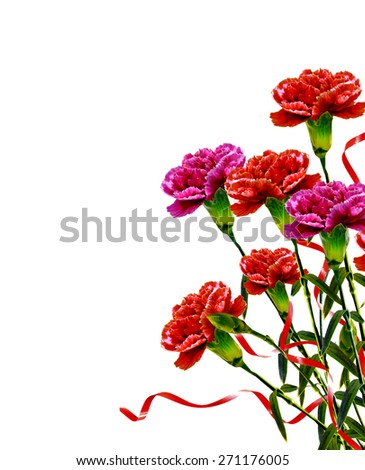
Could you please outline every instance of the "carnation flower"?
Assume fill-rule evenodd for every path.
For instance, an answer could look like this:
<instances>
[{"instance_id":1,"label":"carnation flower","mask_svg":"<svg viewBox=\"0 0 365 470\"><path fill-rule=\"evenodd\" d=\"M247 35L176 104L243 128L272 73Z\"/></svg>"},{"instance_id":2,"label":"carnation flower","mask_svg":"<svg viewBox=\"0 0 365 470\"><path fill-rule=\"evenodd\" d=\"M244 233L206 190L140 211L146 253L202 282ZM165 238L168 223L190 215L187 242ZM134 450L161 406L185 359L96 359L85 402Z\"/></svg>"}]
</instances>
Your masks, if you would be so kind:
<instances>
[{"instance_id":1,"label":"carnation flower","mask_svg":"<svg viewBox=\"0 0 365 470\"><path fill-rule=\"evenodd\" d=\"M363 231L358 232L355 238L357 243L361 249L365 251L365 230L361 230ZM354 262L357 269L361 271L365 271L365 255L362 255L362 256L354 258Z\"/></svg>"},{"instance_id":2,"label":"carnation flower","mask_svg":"<svg viewBox=\"0 0 365 470\"><path fill-rule=\"evenodd\" d=\"M345 119L359 117L365 112L365 102L355 102L361 92L360 81L352 74L348 72L340 72L333 74L329 71L325 69L320 69L315 71L305 70L300 74L298 78L289 78L282 81L273 89L273 96L276 102L283 108L279 111L271 113L270 117L276 126L295 126L309 119L314 121L318 120L321 115L327 112L333 116L337 116Z\"/></svg>"},{"instance_id":3,"label":"carnation flower","mask_svg":"<svg viewBox=\"0 0 365 470\"><path fill-rule=\"evenodd\" d=\"M282 81L273 89L273 97L282 109L276 112L271 113L270 116L274 125L284 127L288 126L292 127L306 121L306 123L314 153L322 160L322 165L327 181L329 180L325 162L325 157L332 144L332 120L334 115L345 119L358 117L363 115L365 111L365 102L355 102L361 92L360 81L349 72L340 72L333 74L325 69L320 69L313 72L305 69L298 78L289 78Z\"/></svg>"},{"instance_id":4,"label":"carnation flower","mask_svg":"<svg viewBox=\"0 0 365 470\"><path fill-rule=\"evenodd\" d=\"M214 341L214 327L207 318L208 315L214 313L226 313L237 317L242 314L246 307L246 304L242 296L238 296L233 302L231 291L223 282L207 282L201 288L198 294L191 294L185 297L180 305L176 305L173 309L173 318L165 326L162 332L162 339L161 344L166 350L176 351L180 353L175 365L180 368L185 370L193 366L202 357L208 342Z\"/></svg>"},{"instance_id":5,"label":"carnation flower","mask_svg":"<svg viewBox=\"0 0 365 470\"><path fill-rule=\"evenodd\" d=\"M245 166L233 169L229 174L226 181L225 187L229 196L239 201L231 206L232 211L238 216L243 216L253 213L265 203L266 198L271 197L276 198L281 200L299 189L310 188L321 179L319 174L311 175L306 174L309 163L309 158L307 154L296 150L287 150L279 154L267 149L262 156L256 156L248 160Z\"/></svg>"},{"instance_id":6,"label":"carnation flower","mask_svg":"<svg viewBox=\"0 0 365 470\"><path fill-rule=\"evenodd\" d=\"M311 190L303 190L296 193L287 201L286 206L287 211L295 220L293 223L285 226L285 233L288 238L306 239L324 231L328 233L332 231L337 225L341 224L345 227L352 228L356 230L360 230L365 229L365 185L359 183L346 186L342 182L334 181L326 184L322 182L317 183Z\"/></svg>"},{"instance_id":7,"label":"carnation flower","mask_svg":"<svg viewBox=\"0 0 365 470\"><path fill-rule=\"evenodd\" d=\"M185 155L181 165L170 170L166 175L162 184L162 188L165 193L175 198L175 202L167 208L168 212L174 217L184 216L193 212L204 203L205 200L211 200L214 196L218 188L223 187L226 178L230 170L235 167L244 165L245 161L245 157L241 149L231 144L223 144L213 151L206 148L198 150L194 155L190 154Z\"/></svg>"},{"instance_id":8,"label":"carnation flower","mask_svg":"<svg viewBox=\"0 0 365 470\"><path fill-rule=\"evenodd\" d=\"M280 281L284 283L292 284L298 280L300 276L296 259L294 253L288 249L284 248L279 248L273 251L265 248L258 250L252 250L251 255L242 257L240 265L242 272L249 279L244 284L246 291L250 294L256 295L264 292L268 289L274 289L277 282Z\"/></svg>"}]
</instances>

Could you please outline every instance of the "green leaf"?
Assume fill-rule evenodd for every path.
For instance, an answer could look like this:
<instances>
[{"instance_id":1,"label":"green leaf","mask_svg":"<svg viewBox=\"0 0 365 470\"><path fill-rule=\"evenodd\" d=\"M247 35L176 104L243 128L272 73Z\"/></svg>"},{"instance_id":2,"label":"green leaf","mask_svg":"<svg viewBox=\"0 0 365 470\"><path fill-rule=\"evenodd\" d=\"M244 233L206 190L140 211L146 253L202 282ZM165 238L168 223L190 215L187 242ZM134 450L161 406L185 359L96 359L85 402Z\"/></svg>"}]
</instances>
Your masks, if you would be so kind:
<instances>
[{"instance_id":1,"label":"green leaf","mask_svg":"<svg viewBox=\"0 0 365 470\"><path fill-rule=\"evenodd\" d=\"M287 375L288 365L288 361L284 355L280 354L278 356L278 367L280 380L281 380L283 384L285 383Z\"/></svg>"},{"instance_id":2,"label":"green leaf","mask_svg":"<svg viewBox=\"0 0 365 470\"><path fill-rule=\"evenodd\" d=\"M334 314L329 323L326 331L322 347L322 354L325 354L328 347L339 322L345 312L344 310L339 310Z\"/></svg>"},{"instance_id":3,"label":"green leaf","mask_svg":"<svg viewBox=\"0 0 365 470\"><path fill-rule=\"evenodd\" d=\"M207 348L216 354L221 358L231 365L235 367L241 367L243 364L242 354L242 350L233 338L227 332L217 329L216 328L214 336L214 341L207 344Z\"/></svg>"},{"instance_id":4,"label":"green leaf","mask_svg":"<svg viewBox=\"0 0 365 470\"><path fill-rule=\"evenodd\" d=\"M298 387L294 385L288 384L284 384L279 388L285 393L290 393L298 389Z\"/></svg>"},{"instance_id":5,"label":"green leaf","mask_svg":"<svg viewBox=\"0 0 365 470\"><path fill-rule=\"evenodd\" d=\"M318 450L334 450L338 448L339 449L338 445L336 428L335 428L333 424L331 423L324 432L322 436Z\"/></svg>"},{"instance_id":6,"label":"green leaf","mask_svg":"<svg viewBox=\"0 0 365 470\"><path fill-rule=\"evenodd\" d=\"M358 406L365 407L365 403L362 399L362 398L356 396L354 400L354 401ZM343 400L344 396L345 396L345 392L343 391L338 391L334 393L334 395L337 399L342 400Z\"/></svg>"},{"instance_id":7,"label":"green leaf","mask_svg":"<svg viewBox=\"0 0 365 470\"><path fill-rule=\"evenodd\" d=\"M362 317L359 313L355 311L351 311L350 314L351 318L355 321L359 323L364 323L364 319Z\"/></svg>"},{"instance_id":8,"label":"green leaf","mask_svg":"<svg viewBox=\"0 0 365 470\"><path fill-rule=\"evenodd\" d=\"M301 281L299 280L295 282L294 282L291 289L291 296L294 297L300 290L302 286Z\"/></svg>"},{"instance_id":9,"label":"green leaf","mask_svg":"<svg viewBox=\"0 0 365 470\"><path fill-rule=\"evenodd\" d=\"M355 281L361 285L365 287L365 277L364 275L359 273L355 273L354 276L353 275Z\"/></svg>"},{"instance_id":10,"label":"green leaf","mask_svg":"<svg viewBox=\"0 0 365 470\"><path fill-rule=\"evenodd\" d=\"M357 368L353 362L345 352L341 350L341 349L336 343L330 342L327 348L327 354L349 370L353 375L357 376ZM298 334L300 338L304 340L315 341L315 336L312 332L304 331L300 331Z\"/></svg>"},{"instance_id":11,"label":"green leaf","mask_svg":"<svg viewBox=\"0 0 365 470\"><path fill-rule=\"evenodd\" d=\"M338 427L341 427L356 396L362 385L358 379L353 379L350 383L345 392L338 414L337 423Z\"/></svg>"},{"instance_id":12,"label":"green leaf","mask_svg":"<svg viewBox=\"0 0 365 470\"><path fill-rule=\"evenodd\" d=\"M327 295L324 301L322 311L325 318L326 318L330 311L331 311L334 301L328 296ZM334 274L329 287L333 293L337 294L339 290L339 285L338 283L335 275ZM340 285L343 283L346 277L346 272L345 268L340 268L339 271Z\"/></svg>"},{"instance_id":13,"label":"green leaf","mask_svg":"<svg viewBox=\"0 0 365 470\"><path fill-rule=\"evenodd\" d=\"M206 316L206 317L214 327L223 331L227 333L239 334L240 333L250 333L252 330L246 323L240 319L230 314L224 313L213 313Z\"/></svg>"},{"instance_id":14,"label":"green leaf","mask_svg":"<svg viewBox=\"0 0 365 470\"><path fill-rule=\"evenodd\" d=\"M350 429L354 433L350 436L357 439L359 439L365 442L365 428L358 422L354 419L350 417L346 417L345 422L346 424ZM351 434L347 431L345 432L349 435Z\"/></svg>"},{"instance_id":15,"label":"green leaf","mask_svg":"<svg viewBox=\"0 0 365 470\"><path fill-rule=\"evenodd\" d=\"M269 399L272 413L279 430L285 441L287 440L287 436L285 427L281 414L278 402L277 394L277 390L276 390L270 395Z\"/></svg>"},{"instance_id":16,"label":"green leaf","mask_svg":"<svg viewBox=\"0 0 365 470\"><path fill-rule=\"evenodd\" d=\"M319 421L320 421L323 423L325 423L327 407L327 403L328 402L324 401L318 406L317 416ZM318 425L318 432L319 440L320 442L322 438L325 431L322 427L323 426Z\"/></svg>"},{"instance_id":17,"label":"green leaf","mask_svg":"<svg viewBox=\"0 0 365 470\"><path fill-rule=\"evenodd\" d=\"M335 302L336 302L341 305L341 301L339 297L330 289L330 287L317 276L313 274L306 274L306 275L302 277L307 280L316 286L323 292L328 296Z\"/></svg>"},{"instance_id":18,"label":"green leaf","mask_svg":"<svg viewBox=\"0 0 365 470\"><path fill-rule=\"evenodd\" d=\"M314 371L314 367L303 365L300 366L299 381L298 395L300 402L300 404L303 405L305 397L305 390L310 379ZM320 362L320 358L318 354L314 354L311 358L313 360Z\"/></svg>"},{"instance_id":19,"label":"green leaf","mask_svg":"<svg viewBox=\"0 0 365 470\"><path fill-rule=\"evenodd\" d=\"M339 384L339 386L340 388L344 386L346 389L350 382L350 376L349 371L345 368L343 368L340 379Z\"/></svg>"}]
</instances>

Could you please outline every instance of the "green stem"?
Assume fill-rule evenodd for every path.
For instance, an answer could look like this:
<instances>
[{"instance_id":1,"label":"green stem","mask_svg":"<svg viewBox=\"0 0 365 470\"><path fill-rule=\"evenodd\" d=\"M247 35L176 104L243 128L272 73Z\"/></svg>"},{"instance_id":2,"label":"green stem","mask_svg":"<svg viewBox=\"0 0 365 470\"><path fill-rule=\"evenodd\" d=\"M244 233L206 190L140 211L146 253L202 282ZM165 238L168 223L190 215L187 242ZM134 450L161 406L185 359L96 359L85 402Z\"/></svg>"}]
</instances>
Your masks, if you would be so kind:
<instances>
[{"instance_id":1,"label":"green stem","mask_svg":"<svg viewBox=\"0 0 365 470\"><path fill-rule=\"evenodd\" d=\"M361 314L360 305L357 296L356 287L354 282L353 273L351 269L351 266L349 262L347 253L346 252L344 261L346 270L350 293L352 297L357 314L362 318ZM365 330L364 323L359 323L361 337L362 341L365 341Z\"/></svg>"},{"instance_id":2,"label":"green stem","mask_svg":"<svg viewBox=\"0 0 365 470\"><path fill-rule=\"evenodd\" d=\"M299 253L298 246L296 240L292 239L295 251L297 261L299 270L301 277L301 281L304 291L306 301L310 315L313 330L318 347L318 351L321 357L322 341L322 336L320 336L315 320L314 315L313 307L312 305L310 292L308 286L307 280L304 278L305 274Z\"/></svg>"},{"instance_id":3,"label":"green stem","mask_svg":"<svg viewBox=\"0 0 365 470\"><path fill-rule=\"evenodd\" d=\"M338 269L333 271L335 275L339 286L339 291L341 300L342 308L345 311L343 316L345 320L347 327L349 331L351 344L355 358L356 365L358 374L358 378L362 386L360 390L365 401L365 397L364 384L365 384L358 353L355 340L351 326L349 313L346 306L346 303L342 287L340 284L340 278Z\"/></svg>"},{"instance_id":4,"label":"green stem","mask_svg":"<svg viewBox=\"0 0 365 470\"><path fill-rule=\"evenodd\" d=\"M252 370L245 364L242 367L242 368L260 381L270 389L274 392L276 391L278 395L283 399L290 405L297 409L303 413L315 422L324 429L326 429L326 425L319 420L319 419L312 415L303 408L298 404L291 398L285 394L282 390L278 388L273 385L260 375Z\"/></svg>"},{"instance_id":5,"label":"green stem","mask_svg":"<svg viewBox=\"0 0 365 470\"><path fill-rule=\"evenodd\" d=\"M232 230L228 235L231 240L237 248L239 251L242 257L246 255L245 254L242 248L238 242L237 241L233 232Z\"/></svg>"},{"instance_id":6,"label":"green stem","mask_svg":"<svg viewBox=\"0 0 365 470\"><path fill-rule=\"evenodd\" d=\"M330 181L330 178L328 172L326 168L326 158L324 157L322 158L320 158L320 160L324 174L326 182L327 183L331 182Z\"/></svg>"},{"instance_id":7,"label":"green stem","mask_svg":"<svg viewBox=\"0 0 365 470\"><path fill-rule=\"evenodd\" d=\"M254 330L250 329L250 334L264 341L268 344L273 347L285 357L285 351L282 350L279 345L278 345L268 336L260 333ZM314 371L317 379L320 383L323 388L324 392L322 393L319 389L316 384L311 381L311 379L308 379L308 382L317 393L324 399L327 394L327 389L325 384L319 372L315 369ZM298 371L302 376L303 373L299 366L296 363L292 362L291 363ZM304 352L301 351L306 358L308 358L308 354L306 352L305 348L303 347ZM298 349L301 350L300 346Z\"/></svg>"}]
</instances>

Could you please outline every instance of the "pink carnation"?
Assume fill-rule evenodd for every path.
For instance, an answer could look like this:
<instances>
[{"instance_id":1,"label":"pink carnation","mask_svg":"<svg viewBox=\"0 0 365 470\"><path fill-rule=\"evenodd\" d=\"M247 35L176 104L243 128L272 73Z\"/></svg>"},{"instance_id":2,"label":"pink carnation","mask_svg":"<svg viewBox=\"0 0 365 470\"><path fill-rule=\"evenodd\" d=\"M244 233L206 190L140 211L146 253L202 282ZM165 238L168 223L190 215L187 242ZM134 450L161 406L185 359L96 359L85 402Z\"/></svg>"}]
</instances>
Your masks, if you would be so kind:
<instances>
[{"instance_id":1,"label":"pink carnation","mask_svg":"<svg viewBox=\"0 0 365 470\"><path fill-rule=\"evenodd\" d=\"M334 181L329 183L320 182L315 185L312 190L303 190L296 193L287 201L286 206L289 213L295 220L293 223L285 226L285 233L288 238L294 238L307 239L323 231L330 232L339 224L358 230L365 229L365 185L359 183L350 185L348 187L341 182Z\"/></svg>"},{"instance_id":2,"label":"pink carnation","mask_svg":"<svg viewBox=\"0 0 365 470\"><path fill-rule=\"evenodd\" d=\"M166 175L162 184L162 188L165 193L175 198L175 202L167 208L168 212L174 217L184 216L193 212L204 203L205 200L211 200L214 196L218 188L223 187L227 176L231 169L244 165L245 161L245 157L241 149L231 144L223 144L213 151L206 148L197 151L194 155L190 154L185 155L181 165L170 170Z\"/></svg>"}]
</instances>

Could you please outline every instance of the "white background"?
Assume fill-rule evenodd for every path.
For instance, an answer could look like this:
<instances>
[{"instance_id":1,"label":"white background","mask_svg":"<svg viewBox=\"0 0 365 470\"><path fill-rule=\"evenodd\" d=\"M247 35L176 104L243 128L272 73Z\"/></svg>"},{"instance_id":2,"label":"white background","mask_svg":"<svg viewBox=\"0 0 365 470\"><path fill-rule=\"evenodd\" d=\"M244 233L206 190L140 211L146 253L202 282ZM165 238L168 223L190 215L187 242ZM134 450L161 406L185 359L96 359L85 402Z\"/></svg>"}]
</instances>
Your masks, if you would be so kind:
<instances>
[{"instance_id":1,"label":"white background","mask_svg":"<svg viewBox=\"0 0 365 470\"><path fill-rule=\"evenodd\" d=\"M235 295L239 294L239 256L234 247L221 239L214 244L197 242L199 231L193 227L191 243L135 242L129 237L124 243L96 242L91 230L90 242L60 243L60 220L67 216L81 217L81 209L87 206L90 215L113 218L116 231L119 217L128 216L135 207L142 216L150 207L158 218L166 217L166 206L172 202L159 188L165 173L188 153L203 147L213 148L227 141L241 146L248 157L271 149L279 152L292 147L311 153L306 127L274 128L268 114L279 109L270 92L281 79L299 74L304 68L327 68L332 71L349 70L365 82L363 19L359 2L219 1L1 1L0 21L1 65L1 253L1 459L3 469L76 469L75 457L151 456L216 457L220 454L289 454L292 469L306 458L308 463L360 462L360 453L318 453L316 427L310 420L288 427L289 443L284 443L274 423L256 398L247 394L221 407L197 411L157 398L146 421L131 423L118 410L123 405L137 413L147 395L166 390L198 403L206 403L244 388L266 390L241 371L230 367L208 351L197 365L184 373L173 366L176 355L160 348L161 327L170 319L172 306L208 280L222 280L231 286ZM327 162L332 176L350 182L339 161L346 141L365 130L365 117L351 121L334 119L334 143ZM280 332L280 324L264 298L253 299L250 321L263 331ZM277 383L275 359L249 362ZM360 145L350 153L360 174L364 149ZM308 251L303 255L307 266L319 269L321 260ZM298 303L297 316L299 330L307 312ZM320 171L319 161L312 157L311 172ZM283 407L284 418L291 419L294 410ZM268 246L260 239L246 248ZM205 216L203 208L196 215Z\"/></svg>"}]
</instances>

